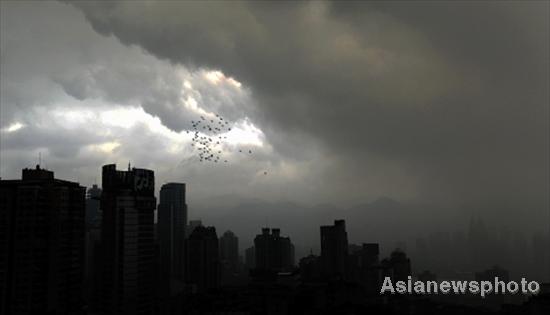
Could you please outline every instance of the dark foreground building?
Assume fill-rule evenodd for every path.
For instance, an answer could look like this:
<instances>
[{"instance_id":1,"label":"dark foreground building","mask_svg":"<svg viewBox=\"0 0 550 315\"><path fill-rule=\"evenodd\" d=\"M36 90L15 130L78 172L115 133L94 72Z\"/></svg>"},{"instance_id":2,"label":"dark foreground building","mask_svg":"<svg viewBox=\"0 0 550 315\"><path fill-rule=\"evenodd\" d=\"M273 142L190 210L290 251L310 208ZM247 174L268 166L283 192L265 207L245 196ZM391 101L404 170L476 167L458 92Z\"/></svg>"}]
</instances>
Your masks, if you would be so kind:
<instances>
[{"instance_id":1,"label":"dark foreground building","mask_svg":"<svg viewBox=\"0 0 550 315\"><path fill-rule=\"evenodd\" d=\"M89 304L92 300L92 290L94 286L96 278L94 272L94 266L98 259L97 254L95 250L100 239L101 215L100 205L101 193L101 189L95 184L90 188L88 189L86 197L86 219L85 254L85 262L84 283L86 300Z\"/></svg>"},{"instance_id":2,"label":"dark foreground building","mask_svg":"<svg viewBox=\"0 0 550 315\"><path fill-rule=\"evenodd\" d=\"M331 278L338 278L345 279L347 275L347 269L346 267L348 259L348 242L346 229L344 220L335 220L333 226L321 226L320 230L321 240L321 253L320 257L321 261L321 271L324 276Z\"/></svg>"},{"instance_id":3,"label":"dark foreground building","mask_svg":"<svg viewBox=\"0 0 550 315\"><path fill-rule=\"evenodd\" d=\"M23 169L22 180L0 180L0 314L75 314L82 313L82 307L84 262L85 210L85 188L77 183L54 178L54 173L38 166L34 169Z\"/></svg>"},{"instance_id":4,"label":"dark foreground building","mask_svg":"<svg viewBox=\"0 0 550 315\"><path fill-rule=\"evenodd\" d=\"M211 227L197 226L186 241L186 261L185 265L186 271L185 278L187 283L192 287L192 291L201 293L209 290L218 288L220 281L220 266L219 255L218 238L216 232L215 227Z\"/></svg>"},{"instance_id":5,"label":"dark foreground building","mask_svg":"<svg viewBox=\"0 0 550 315\"><path fill-rule=\"evenodd\" d=\"M262 234L257 235L254 240L255 258L255 269L259 272L280 272L293 270L294 265L294 246L289 237L284 237L280 235L280 228L275 228L271 229L271 235L269 228L262 228Z\"/></svg>"},{"instance_id":6,"label":"dark foreground building","mask_svg":"<svg viewBox=\"0 0 550 315\"><path fill-rule=\"evenodd\" d=\"M183 281L184 267L184 246L185 232L187 221L186 186L182 183L167 183L162 186L160 192L160 201L158 207L158 228L159 242L161 254L161 266L164 276L164 281L168 283L175 280Z\"/></svg>"},{"instance_id":7,"label":"dark foreground building","mask_svg":"<svg viewBox=\"0 0 550 315\"><path fill-rule=\"evenodd\" d=\"M220 253L220 257L221 261L228 265L228 267L232 272L236 272L238 268L239 262L239 249L238 244L239 240L237 236L231 231L226 231L219 240Z\"/></svg>"},{"instance_id":8,"label":"dark foreground building","mask_svg":"<svg viewBox=\"0 0 550 315\"><path fill-rule=\"evenodd\" d=\"M103 166L102 175L102 190L101 201L102 217L99 266L98 275L97 301L100 313L107 314L151 314L155 312L157 268L157 248L154 235L154 211L156 207L156 199L154 195L154 172L150 170L133 168L126 171L116 170L116 165L112 164Z\"/></svg>"},{"instance_id":9,"label":"dark foreground building","mask_svg":"<svg viewBox=\"0 0 550 315\"><path fill-rule=\"evenodd\" d=\"M157 228L157 232L160 254L160 261L159 278L160 282L158 286L160 314L175 314L180 313L177 306L181 304L181 296L184 286L184 244L187 221L186 186L184 183L167 183L162 186L160 190L160 196L157 215L158 219Z\"/></svg>"}]
</instances>

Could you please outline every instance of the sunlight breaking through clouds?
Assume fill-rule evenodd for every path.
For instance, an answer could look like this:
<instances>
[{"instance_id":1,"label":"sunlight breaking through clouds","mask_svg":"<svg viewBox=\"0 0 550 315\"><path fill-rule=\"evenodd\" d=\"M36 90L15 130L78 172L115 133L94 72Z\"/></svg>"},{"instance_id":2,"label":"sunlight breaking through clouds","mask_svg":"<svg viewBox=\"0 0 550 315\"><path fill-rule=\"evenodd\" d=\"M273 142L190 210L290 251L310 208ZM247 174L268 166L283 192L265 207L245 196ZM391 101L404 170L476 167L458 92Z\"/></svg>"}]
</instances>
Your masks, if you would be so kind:
<instances>
[{"instance_id":1,"label":"sunlight breaking through clouds","mask_svg":"<svg viewBox=\"0 0 550 315\"><path fill-rule=\"evenodd\" d=\"M114 141L110 142L107 142L100 144L91 145L90 148L93 150L99 151L103 153L110 154L115 150L121 145L118 141Z\"/></svg>"},{"instance_id":2,"label":"sunlight breaking through clouds","mask_svg":"<svg viewBox=\"0 0 550 315\"><path fill-rule=\"evenodd\" d=\"M208 71L204 72L204 77L211 83L215 85L220 84L218 83L226 82L231 85L237 88L241 88L242 84L242 83L231 77L226 77L224 73L218 70L214 71Z\"/></svg>"},{"instance_id":3,"label":"sunlight breaking through clouds","mask_svg":"<svg viewBox=\"0 0 550 315\"><path fill-rule=\"evenodd\" d=\"M231 131L229 131L222 135L227 136L227 142L234 145L251 145L263 147L264 143L265 137L261 129L255 126L247 117L243 120L235 124Z\"/></svg>"},{"instance_id":4,"label":"sunlight breaking through clouds","mask_svg":"<svg viewBox=\"0 0 550 315\"><path fill-rule=\"evenodd\" d=\"M16 123L13 123L7 127L1 130L9 133L14 132L21 129L25 127L25 125L19 122L14 122Z\"/></svg>"}]
</instances>

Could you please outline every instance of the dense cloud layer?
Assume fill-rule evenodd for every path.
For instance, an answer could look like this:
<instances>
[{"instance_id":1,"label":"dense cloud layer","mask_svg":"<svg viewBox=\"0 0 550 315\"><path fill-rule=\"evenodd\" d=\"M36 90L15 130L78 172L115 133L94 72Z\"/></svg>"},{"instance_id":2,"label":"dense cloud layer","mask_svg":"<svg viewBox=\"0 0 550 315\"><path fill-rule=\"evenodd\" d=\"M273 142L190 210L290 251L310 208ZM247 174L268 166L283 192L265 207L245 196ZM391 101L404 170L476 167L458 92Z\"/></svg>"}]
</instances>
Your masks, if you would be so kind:
<instances>
[{"instance_id":1,"label":"dense cloud layer","mask_svg":"<svg viewBox=\"0 0 550 315\"><path fill-rule=\"evenodd\" d=\"M526 225L541 227L548 217L549 164L549 6L547 2L425 3L331 3L173 2L138 4L127 2L77 2L72 5L53 3L39 5L2 3L1 76L2 177L14 177L46 147L51 168L61 175L90 184L103 163L114 161L155 169L160 180L182 180L189 183L191 198L210 200L211 196L227 195L276 201L289 200L311 205L326 203L353 205L386 196L405 201L459 209L465 213L498 214L503 221L512 222L521 216ZM185 131L201 111L219 112L233 121L257 126L263 146L255 146L256 155L245 158L236 156L230 167L206 167L193 160ZM27 127L8 132L16 121ZM76 115L86 123L70 126ZM117 122L122 117L132 117L128 123Z\"/></svg>"},{"instance_id":2,"label":"dense cloud layer","mask_svg":"<svg viewBox=\"0 0 550 315\"><path fill-rule=\"evenodd\" d=\"M400 169L401 177L389 174L396 190L399 182L413 181L423 198L450 198L453 202L482 203L488 206L547 206L548 176L548 52L548 4L539 2L523 4L507 3L402 4L358 3L353 4L297 3L278 5L262 3L194 4L170 2L136 6L127 3L107 4L78 4L97 31L106 35L114 34L125 44L137 44L158 57L180 64L218 68L250 86L259 109L254 118L267 132L269 138L280 150L291 156L308 141L321 143L334 161L334 178L340 185L348 175L354 177L349 183L353 188L371 174L373 168Z\"/></svg>"}]
</instances>

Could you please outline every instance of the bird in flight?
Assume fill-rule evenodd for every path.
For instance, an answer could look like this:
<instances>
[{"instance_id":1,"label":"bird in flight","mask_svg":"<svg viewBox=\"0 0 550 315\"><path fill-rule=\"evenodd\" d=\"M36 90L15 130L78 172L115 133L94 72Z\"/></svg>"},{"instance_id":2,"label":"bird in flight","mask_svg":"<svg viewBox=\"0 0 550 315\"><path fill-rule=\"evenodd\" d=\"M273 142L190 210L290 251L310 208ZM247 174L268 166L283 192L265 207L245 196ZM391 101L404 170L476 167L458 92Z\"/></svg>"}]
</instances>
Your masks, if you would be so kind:
<instances>
[{"instance_id":1,"label":"bird in flight","mask_svg":"<svg viewBox=\"0 0 550 315\"><path fill-rule=\"evenodd\" d=\"M225 148L227 143L227 136L223 134L232 130L232 127L227 119L225 119L218 113L214 113L215 118L206 118L202 115L199 116L200 119L195 120L191 120L191 127L194 134L192 141L191 146L195 148L198 153L199 162L212 162L216 163L222 160L226 163L228 163L228 159L226 157L226 152ZM248 150L248 154L252 154L252 150ZM243 153L243 150L239 148L239 152ZM190 129L186 131L189 133Z\"/></svg>"}]
</instances>

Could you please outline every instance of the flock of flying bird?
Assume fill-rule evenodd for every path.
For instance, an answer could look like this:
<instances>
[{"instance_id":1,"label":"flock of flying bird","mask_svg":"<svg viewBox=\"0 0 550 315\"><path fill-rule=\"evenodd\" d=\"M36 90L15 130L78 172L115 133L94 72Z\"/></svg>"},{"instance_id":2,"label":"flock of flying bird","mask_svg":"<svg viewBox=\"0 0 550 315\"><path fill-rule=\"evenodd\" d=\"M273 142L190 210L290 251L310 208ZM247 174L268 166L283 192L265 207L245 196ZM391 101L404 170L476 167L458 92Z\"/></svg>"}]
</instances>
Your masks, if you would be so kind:
<instances>
[{"instance_id":1,"label":"flock of flying bird","mask_svg":"<svg viewBox=\"0 0 550 315\"><path fill-rule=\"evenodd\" d=\"M228 137L223 135L224 132L232 131L228 121L219 115L215 113L216 119L208 119L203 116L200 116L200 120L192 120L191 123L194 135L192 139L192 146L199 151L199 162L227 163L228 159L222 158L224 152L223 145L227 138ZM252 154L252 150L248 150L248 154ZM243 150L239 148L239 152L243 153Z\"/></svg>"}]
</instances>

